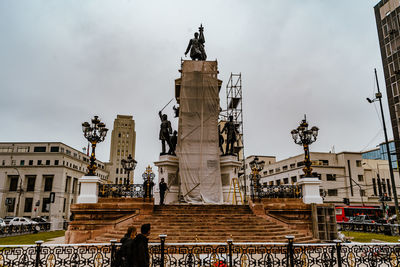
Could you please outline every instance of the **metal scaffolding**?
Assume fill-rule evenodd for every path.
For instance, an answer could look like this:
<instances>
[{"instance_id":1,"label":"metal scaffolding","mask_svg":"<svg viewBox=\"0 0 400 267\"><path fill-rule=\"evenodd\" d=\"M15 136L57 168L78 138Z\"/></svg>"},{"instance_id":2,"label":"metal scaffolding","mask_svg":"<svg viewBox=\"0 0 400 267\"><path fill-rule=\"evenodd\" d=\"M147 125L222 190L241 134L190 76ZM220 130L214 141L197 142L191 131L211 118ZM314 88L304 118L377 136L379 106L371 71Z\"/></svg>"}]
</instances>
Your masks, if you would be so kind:
<instances>
[{"instance_id":1,"label":"metal scaffolding","mask_svg":"<svg viewBox=\"0 0 400 267\"><path fill-rule=\"evenodd\" d=\"M242 89L242 84L241 73L237 74L231 73L231 74L226 87L227 106L226 113L226 120L228 120L229 116L233 116L233 120L236 126L239 133L237 141L234 152L238 155L238 160L243 162L242 167L239 173L239 180L241 183L241 188L245 193L245 200L246 198L246 188L245 159L244 148L243 125L243 120Z\"/></svg>"}]
</instances>

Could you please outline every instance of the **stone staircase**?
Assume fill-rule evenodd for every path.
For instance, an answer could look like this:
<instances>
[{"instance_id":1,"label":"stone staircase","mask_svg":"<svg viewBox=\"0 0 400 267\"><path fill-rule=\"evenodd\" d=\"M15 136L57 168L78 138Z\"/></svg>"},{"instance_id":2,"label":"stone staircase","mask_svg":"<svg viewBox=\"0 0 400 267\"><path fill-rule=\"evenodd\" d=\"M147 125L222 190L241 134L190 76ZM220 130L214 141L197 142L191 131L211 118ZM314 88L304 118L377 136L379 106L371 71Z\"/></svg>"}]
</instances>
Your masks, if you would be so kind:
<instances>
[{"instance_id":1,"label":"stone staircase","mask_svg":"<svg viewBox=\"0 0 400 267\"><path fill-rule=\"evenodd\" d=\"M140 231L140 226L145 223L151 223L151 229L150 242L159 242L159 234L168 234L166 242L225 242L229 239L233 239L234 242L287 242L286 235L291 235L295 236L295 242L309 243L318 241L304 233L295 230L291 230L283 225L267 219L256 216L248 206L218 205L167 205L163 206L154 206L153 214L145 216L131 224ZM126 232L128 226L117 226L117 227L87 242L94 243L108 242L113 239L120 240Z\"/></svg>"}]
</instances>

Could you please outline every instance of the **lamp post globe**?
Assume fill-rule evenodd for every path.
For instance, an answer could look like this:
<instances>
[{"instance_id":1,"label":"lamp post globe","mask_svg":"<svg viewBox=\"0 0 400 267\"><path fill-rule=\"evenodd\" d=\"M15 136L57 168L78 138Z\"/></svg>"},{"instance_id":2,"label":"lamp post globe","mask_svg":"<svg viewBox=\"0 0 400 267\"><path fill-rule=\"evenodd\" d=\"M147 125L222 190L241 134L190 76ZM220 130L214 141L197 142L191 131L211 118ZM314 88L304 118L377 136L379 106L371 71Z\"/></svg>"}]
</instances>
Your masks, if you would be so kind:
<instances>
[{"instance_id":1,"label":"lamp post globe","mask_svg":"<svg viewBox=\"0 0 400 267\"><path fill-rule=\"evenodd\" d=\"M293 139L296 144L301 145L302 145L304 150L305 156L304 163L305 167L303 169L306 178L307 177L312 177L312 172L310 156L309 148L310 144L314 143L317 139L319 128L315 126L311 127L311 129L308 129L308 123L305 116L303 120L301 121L299 126L295 129L292 130L291 133Z\"/></svg>"},{"instance_id":2,"label":"lamp post globe","mask_svg":"<svg viewBox=\"0 0 400 267\"><path fill-rule=\"evenodd\" d=\"M91 121L91 123L87 122L83 122L82 125L82 129L84 136L92 146L92 151L90 159L90 163L88 166L88 171L87 175L90 176L95 176L97 167L95 155L95 150L97 143L103 142L107 134L108 130L103 122L102 123L98 117L99 116L94 116L94 117Z\"/></svg>"},{"instance_id":3,"label":"lamp post globe","mask_svg":"<svg viewBox=\"0 0 400 267\"><path fill-rule=\"evenodd\" d=\"M127 159L122 159L121 162L122 166L127 173L127 179L126 184L131 184L129 175L131 171L133 171L135 168L137 164L137 162L136 160L132 158L131 154L130 153Z\"/></svg>"}]
</instances>

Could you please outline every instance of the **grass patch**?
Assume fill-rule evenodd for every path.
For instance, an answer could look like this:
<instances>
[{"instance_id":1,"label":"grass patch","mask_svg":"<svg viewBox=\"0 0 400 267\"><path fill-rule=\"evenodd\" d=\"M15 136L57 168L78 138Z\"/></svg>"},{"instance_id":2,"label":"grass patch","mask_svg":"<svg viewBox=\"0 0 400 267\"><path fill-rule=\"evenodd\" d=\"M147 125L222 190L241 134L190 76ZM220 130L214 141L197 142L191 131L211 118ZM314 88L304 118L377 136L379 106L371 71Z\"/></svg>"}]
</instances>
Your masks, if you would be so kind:
<instances>
[{"instance_id":1,"label":"grass patch","mask_svg":"<svg viewBox=\"0 0 400 267\"><path fill-rule=\"evenodd\" d=\"M372 239L381 240L381 241L390 242L397 242L400 238L399 236L390 236L382 234L372 233L357 232L347 231L341 231L341 233L345 235L347 237L352 237L354 238L350 240L356 242L370 243Z\"/></svg>"},{"instance_id":2,"label":"grass patch","mask_svg":"<svg viewBox=\"0 0 400 267\"><path fill-rule=\"evenodd\" d=\"M41 233L13 236L7 237L0 237L0 246L3 245L26 245L35 244L35 241L41 240L45 242L52 239L57 237L64 236L65 232L64 230L59 230L61 231L39 232Z\"/></svg>"}]
</instances>

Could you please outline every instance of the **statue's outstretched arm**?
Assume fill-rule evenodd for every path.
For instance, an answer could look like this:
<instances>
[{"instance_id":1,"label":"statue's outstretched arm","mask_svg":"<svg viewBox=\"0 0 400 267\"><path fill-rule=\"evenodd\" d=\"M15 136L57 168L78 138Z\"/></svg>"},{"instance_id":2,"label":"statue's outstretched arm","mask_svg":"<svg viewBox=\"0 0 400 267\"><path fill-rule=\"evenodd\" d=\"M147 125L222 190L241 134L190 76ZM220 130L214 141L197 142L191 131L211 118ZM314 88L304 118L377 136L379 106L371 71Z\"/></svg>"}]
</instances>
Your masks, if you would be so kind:
<instances>
[{"instance_id":1,"label":"statue's outstretched arm","mask_svg":"<svg viewBox=\"0 0 400 267\"><path fill-rule=\"evenodd\" d=\"M190 40L188 46L186 50L185 55L186 56L190 49L192 44L192 40Z\"/></svg>"}]
</instances>

